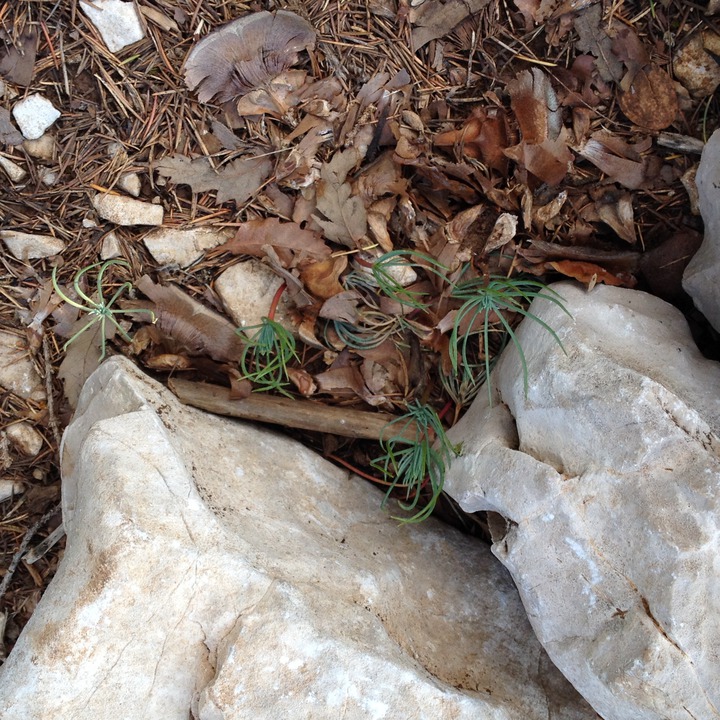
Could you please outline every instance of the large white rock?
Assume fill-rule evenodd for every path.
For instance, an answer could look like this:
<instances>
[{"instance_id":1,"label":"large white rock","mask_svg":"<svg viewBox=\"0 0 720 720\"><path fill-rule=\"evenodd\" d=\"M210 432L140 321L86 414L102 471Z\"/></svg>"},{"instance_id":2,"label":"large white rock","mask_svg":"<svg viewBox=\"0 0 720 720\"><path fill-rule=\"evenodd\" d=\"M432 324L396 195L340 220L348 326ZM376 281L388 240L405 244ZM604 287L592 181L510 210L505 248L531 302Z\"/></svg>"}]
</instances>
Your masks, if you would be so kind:
<instances>
[{"instance_id":1,"label":"large white rock","mask_svg":"<svg viewBox=\"0 0 720 720\"><path fill-rule=\"evenodd\" d=\"M379 510L380 493L283 436L184 407L122 357L105 362L86 384L75 417L63 440L63 513L69 541L60 568L0 674L0 716L20 720L53 718L133 720L247 720L306 719L589 720L596 716L550 663L532 632L509 576L483 545L433 521L417 526L401 526Z\"/></svg>"},{"instance_id":2,"label":"large white rock","mask_svg":"<svg viewBox=\"0 0 720 720\"><path fill-rule=\"evenodd\" d=\"M450 435L454 442L463 442L463 455L450 466L445 488L468 512L485 509L497 512L494 552L512 573L533 626L552 659L601 716L610 720L717 720L720 703L720 397L720 366L703 358L694 345L683 316L675 308L643 292L600 286L589 292L567 283L555 285L572 317L548 301L535 301L530 311L557 331L565 352L539 324L525 319L516 334L528 361L529 384L526 396L517 349L508 347L493 374L495 401L491 408L485 388Z\"/></svg>"},{"instance_id":3,"label":"large white rock","mask_svg":"<svg viewBox=\"0 0 720 720\"><path fill-rule=\"evenodd\" d=\"M705 227L703 243L687 266L683 275L683 288L693 299L695 306L701 311L716 330L720 332L720 130L716 130L706 144L702 154L696 177L698 196L698 203Z\"/></svg>"}]
</instances>

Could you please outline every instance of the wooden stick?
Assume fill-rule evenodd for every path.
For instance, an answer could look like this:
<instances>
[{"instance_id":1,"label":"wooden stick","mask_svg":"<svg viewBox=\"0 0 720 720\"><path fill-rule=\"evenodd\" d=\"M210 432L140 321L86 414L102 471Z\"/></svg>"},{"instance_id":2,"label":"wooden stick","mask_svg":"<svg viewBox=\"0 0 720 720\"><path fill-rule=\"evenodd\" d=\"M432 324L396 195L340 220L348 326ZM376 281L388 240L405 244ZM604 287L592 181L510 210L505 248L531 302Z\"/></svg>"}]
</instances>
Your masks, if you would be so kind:
<instances>
[{"instance_id":1,"label":"wooden stick","mask_svg":"<svg viewBox=\"0 0 720 720\"><path fill-rule=\"evenodd\" d=\"M225 387L173 378L169 380L168 384L173 393L185 404L221 415L349 437L378 440L396 436L414 442L423 437L414 422L408 424L404 431L402 422L387 430L386 425L397 417L391 414L333 407L309 400L287 398L256 394L240 400L230 400L229 389Z\"/></svg>"}]
</instances>

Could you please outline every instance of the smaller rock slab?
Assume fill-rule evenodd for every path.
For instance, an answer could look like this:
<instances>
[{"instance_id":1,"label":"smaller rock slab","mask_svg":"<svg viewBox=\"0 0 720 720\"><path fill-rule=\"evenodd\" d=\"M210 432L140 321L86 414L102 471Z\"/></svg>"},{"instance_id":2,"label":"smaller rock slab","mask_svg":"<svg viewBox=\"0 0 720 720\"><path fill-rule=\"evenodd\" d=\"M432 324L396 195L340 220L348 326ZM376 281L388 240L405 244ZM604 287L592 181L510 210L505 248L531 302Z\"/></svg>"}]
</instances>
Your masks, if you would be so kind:
<instances>
[{"instance_id":1,"label":"smaller rock slab","mask_svg":"<svg viewBox=\"0 0 720 720\"><path fill-rule=\"evenodd\" d=\"M50 257L60 254L65 250L65 243L56 237L26 233L10 230L6 231L0 231L0 237L15 258L24 261L31 259L36 259Z\"/></svg>"},{"instance_id":2,"label":"smaller rock slab","mask_svg":"<svg viewBox=\"0 0 720 720\"><path fill-rule=\"evenodd\" d=\"M21 398L39 401L46 399L41 379L30 356L26 339L5 330L0 330L0 386Z\"/></svg>"},{"instance_id":3,"label":"smaller rock slab","mask_svg":"<svg viewBox=\"0 0 720 720\"><path fill-rule=\"evenodd\" d=\"M145 35L142 23L134 2L124 2L120 0L95 0L91 3L81 0L79 4L83 12L98 31L109 50L114 53L143 39Z\"/></svg>"},{"instance_id":4,"label":"smaller rock slab","mask_svg":"<svg viewBox=\"0 0 720 720\"><path fill-rule=\"evenodd\" d=\"M177 265L181 267L186 267L199 260L206 251L223 243L231 236L233 232L212 228L195 228L189 229L162 228L149 232L144 239L144 244L156 262L162 265Z\"/></svg>"},{"instance_id":5,"label":"smaller rock slab","mask_svg":"<svg viewBox=\"0 0 720 720\"><path fill-rule=\"evenodd\" d=\"M698 203L705 227L703 243L686 268L683 277L683 288L691 296L696 307L701 311L716 330L720 332L720 130L716 130L705 145L696 177L698 196Z\"/></svg>"},{"instance_id":6,"label":"smaller rock slab","mask_svg":"<svg viewBox=\"0 0 720 720\"><path fill-rule=\"evenodd\" d=\"M162 205L145 202L125 196L107 193L98 193L93 198L92 203L100 217L121 226L148 225L158 226L163 224L164 212Z\"/></svg>"},{"instance_id":7,"label":"smaller rock slab","mask_svg":"<svg viewBox=\"0 0 720 720\"><path fill-rule=\"evenodd\" d=\"M554 662L603 718L614 720L717 720L720 703L720 564L718 560L720 529L720 364L704 359L695 346L684 318L676 308L646 293L601 285L591 292L567 282L551 286L562 297L570 316L549 300L534 301L529 311L557 333L563 348L542 325L526 318L515 333L524 352L528 376L527 394L517 347L509 344L493 372L493 405L484 387L466 415L449 433L453 443L462 442L462 454L449 467L444 489L468 511L489 510L496 514L493 550L513 575L534 629Z\"/></svg>"}]
</instances>

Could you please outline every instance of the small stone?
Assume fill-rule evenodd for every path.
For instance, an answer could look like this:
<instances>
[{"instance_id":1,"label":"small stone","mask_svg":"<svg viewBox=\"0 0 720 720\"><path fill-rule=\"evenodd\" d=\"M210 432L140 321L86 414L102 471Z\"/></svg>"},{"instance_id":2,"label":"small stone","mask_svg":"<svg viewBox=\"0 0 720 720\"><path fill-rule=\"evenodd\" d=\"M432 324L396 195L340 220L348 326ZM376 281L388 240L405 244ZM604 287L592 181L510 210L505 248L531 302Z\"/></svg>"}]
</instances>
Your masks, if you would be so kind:
<instances>
[{"instance_id":1,"label":"small stone","mask_svg":"<svg viewBox=\"0 0 720 720\"><path fill-rule=\"evenodd\" d=\"M144 239L144 243L154 259L161 265L177 265L181 267L187 267L200 258L206 250L215 247L229 239L232 233L211 228L196 228L185 230L181 230L170 228L163 228L150 232Z\"/></svg>"},{"instance_id":2,"label":"small stone","mask_svg":"<svg viewBox=\"0 0 720 720\"><path fill-rule=\"evenodd\" d=\"M10 332L0 329L0 387L4 388L21 398L41 401L45 399L45 394L40 377L30 356L26 339Z\"/></svg>"},{"instance_id":3,"label":"small stone","mask_svg":"<svg viewBox=\"0 0 720 720\"><path fill-rule=\"evenodd\" d=\"M34 139L26 139L23 143L23 147L30 156L41 160L50 161L54 160L56 151L56 145L54 137L46 132L40 138Z\"/></svg>"},{"instance_id":4,"label":"small stone","mask_svg":"<svg viewBox=\"0 0 720 720\"><path fill-rule=\"evenodd\" d=\"M713 49L717 42L718 37L713 33L698 33L692 37L686 45L678 51L673 62L673 68L676 78L690 93L694 98L704 98L712 95L720 82L720 67L713 56L717 49Z\"/></svg>"},{"instance_id":5,"label":"small stone","mask_svg":"<svg viewBox=\"0 0 720 720\"><path fill-rule=\"evenodd\" d=\"M113 194L96 194L93 198L92 203L99 215L104 219L122 226L145 225L152 225L157 226L162 225L164 214L163 206L137 200L129 197Z\"/></svg>"},{"instance_id":6,"label":"small stone","mask_svg":"<svg viewBox=\"0 0 720 720\"><path fill-rule=\"evenodd\" d=\"M102 261L118 257L122 255L122 250L116 233L110 232L105 236L103 240L100 255Z\"/></svg>"},{"instance_id":7,"label":"small stone","mask_svg":"<svg viewBox=\"0 0 720 720\"><path fill-rule=\"evenodd\" d=\"M43 184L49 187L53 186L57 181L59 177L59 172L56 170L48 168L41 168L39 171L39 176Z\"/></svg>"},{"instance_id":8,"label":"small stone","mask_svg":"<svg viewBox=\"0 0 720 720\"><path fill-rule=\"evenodd\" d=\"M123 2L119 0L93 0L92 4L81 0L80 5L81 9L98 31L109 50L114 53L145 38L145 33L138 13L133 2Z\"/></svg>"},{"instance_id":9,"label":"small stone","mask_svg":"<svg viewBox=\"0 0 720 720\"><path fill-rule=\"evenodd\" d=\"M22 483L4 479L0 481L0 503L14 496L16 496L24 492L24 487Z\"/></svg>"},{"instance_id":10,"label":"small stone","mask_svg":"<svg viewBox=\"0 0 720 720\"><path fill-rule=\"evenodd\" d=\"M136 173L125 173L119 178L118 187L119 187L133 197L138 197L141 189L141 183L139 175Z\"/></svg>"},{"instance_id":11,"label":"small stone","mask_svg":"<svg viewBox=\"0 0 720 720\"><path fill-rule=\"evenodd\" d=\"M0 155L0 165L13 183L21 182L26 176L27 172L22 167L4 156Z\"/></svg>"},{"instance_id":12,"label":"small stone","mask_svg":"<svg viewBox=\"0 0 720 720\"><path fill-rule=\"evenodd\" d=\"M282 283L281 279L259 260L252 259L231 266L216 279L214 287L227 311L238 327L247 328L259 325L268 314L273 296ZM296 330L288 315L288 302L284 293L277 309L275 320L292 332Z\"/></svg>"},{"instance_id":13,"label":"small stone","mask_svg":"<svg viewBox=\"0 0 720 720\"><path fill-rule=\"evenodd\" d=\"M24 137L29 140L39 139L45 132L61 115L51 102L41 95L33 94L19 101L13 108L13 115Z\"/></svg>"},{"instance_id":14,"label":"small stone","mask_svg":"<svg viewBox=\"0 0 720 720\"><path fill-rule=\"evenodd\" d=\"M7 437L18 453L27 457L33 457L37 455L42 448L44 440L41 434L27 422L20 422L9 426L6 430Z\"/></svg>"},{"instance_id":15,"label":"small stone","mask_svg":"<svg viewBox=\"0 0 720 720\"><path fill-rule=\"evenodd\" d=\"M0 237L16 259L25 260L51 257L65 251L65 243L61 240L55 237L36 234L31 234L10 230L5 231L0 231Z\"/></svg>"}]
</instances>

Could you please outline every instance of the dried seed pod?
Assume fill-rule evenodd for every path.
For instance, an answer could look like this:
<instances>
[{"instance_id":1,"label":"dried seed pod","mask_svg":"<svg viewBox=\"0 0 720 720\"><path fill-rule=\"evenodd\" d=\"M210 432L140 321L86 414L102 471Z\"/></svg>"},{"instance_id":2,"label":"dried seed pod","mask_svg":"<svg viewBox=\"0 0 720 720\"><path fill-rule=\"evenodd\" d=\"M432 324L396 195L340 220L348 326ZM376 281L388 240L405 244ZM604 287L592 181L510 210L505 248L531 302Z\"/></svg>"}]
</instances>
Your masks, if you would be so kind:
<instances>
[{"instance_id":1,"label":"dried seed pod","mask_svg":"<svg viewBox=\"0 0 720 720\"><path fill-rule=\"evenodd\" d=\"M300 51L314 47L316 34L311 25L305 20L292 12L280 10L274 14L264 11L251 14L230 23L211 33L195 46L188 56L185 67L185 81L191 90L198 89L198 97L201 102L208 102L214 98L219 102L226 102L245 94L256 88L298 62Z\"/></svg>"}]
</instances>

